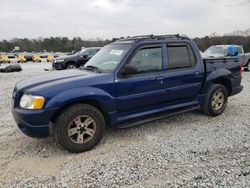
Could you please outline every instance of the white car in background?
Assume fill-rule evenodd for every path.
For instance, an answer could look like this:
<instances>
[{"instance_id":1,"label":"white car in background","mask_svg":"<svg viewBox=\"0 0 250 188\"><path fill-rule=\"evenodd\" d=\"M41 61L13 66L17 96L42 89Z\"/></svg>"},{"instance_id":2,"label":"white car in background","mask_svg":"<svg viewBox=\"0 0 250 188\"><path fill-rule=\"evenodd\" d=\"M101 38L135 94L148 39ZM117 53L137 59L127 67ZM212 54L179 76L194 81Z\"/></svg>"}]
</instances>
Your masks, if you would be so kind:
<instances>
[{"instance_id":1,"label":"white car in background","mask_svg":"<svg viewBox=\"0 0 250 188\"><path fill-rule=\"evenodd\" d=\"M226 57L227 55L227 51L228 47L232 46L233 45L231 45L215 45L211 46L202 53L202 57ZM234 45L237 48L244 70L249 70L250 72L250 53L244 53L244 50L242 46L240 45Z\"/></svg>"}]
</instances>

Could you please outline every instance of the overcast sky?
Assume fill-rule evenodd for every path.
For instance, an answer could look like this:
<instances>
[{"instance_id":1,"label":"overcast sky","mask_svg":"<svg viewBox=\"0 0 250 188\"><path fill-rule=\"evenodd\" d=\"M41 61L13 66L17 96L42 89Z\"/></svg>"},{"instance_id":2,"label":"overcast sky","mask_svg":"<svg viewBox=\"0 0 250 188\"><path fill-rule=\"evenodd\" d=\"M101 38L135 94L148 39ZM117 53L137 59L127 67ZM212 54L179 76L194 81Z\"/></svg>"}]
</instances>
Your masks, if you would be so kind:
<instances>
[{"instance_id":1,"label":"overcast sky","mask_svg":"<svg viewBox=\"0 0 250 188\"><path fill-rule=\"evenodd\" d=\"M199 37L209 35L214 32L221 34L227 33L236 30L244 30L250 28L250 0L0 0L0 39L9 39L15 37L22 38L24 37L31 38L57 36L66 36L71 38L78 36L87 39L93 39L98 37L103 39L124 36L130 36L142 34L169 34L175 33L186 34L191 37Z\"/></svg>"}]
</instances>

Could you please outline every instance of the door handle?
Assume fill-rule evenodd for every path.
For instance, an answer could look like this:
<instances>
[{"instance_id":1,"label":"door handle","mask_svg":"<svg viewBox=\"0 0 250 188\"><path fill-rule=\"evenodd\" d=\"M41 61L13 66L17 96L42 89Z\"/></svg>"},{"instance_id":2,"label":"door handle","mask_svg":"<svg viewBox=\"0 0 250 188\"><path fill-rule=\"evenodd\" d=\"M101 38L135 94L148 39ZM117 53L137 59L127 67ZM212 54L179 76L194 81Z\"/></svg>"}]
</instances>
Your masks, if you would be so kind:
<instances>
[{"instance_id":1,"label":"door handle","mask_svg":"<svg viewBox=\"0 0 250 188\"><path fill-rule=\"evenodd\" d=\"M160 76L155 78L156 81L160 81L161 84L163 84L164 77Z\"/></svg>"},{"instance_id":2,"label":"door handle","mask_svg":"<svg viewBox=\"0 0 250 188\"><path fill-rule=\"evenodd\" d=\"M156 77L156 80L160 80L159 81L164 79L162 78L164 77Z\"/></svg>"},{"instance_id":3,"label":"door handle","mask_svg":"<svg viewBox=\"0 0 250 188\"><path fill-rule=\"evenodd\" d=\"M194 74L194 75L199 76L200 74L200 72L199 71L195 71Z\"/></svg>"},{"instance_id":4,"label":"door handle","mask_svg":"<svg viewBox=\"0 0 250 188\"><path fill-rule=\"evenodd\" d=\"M158 77L153 77L149 79L152 81L163 81L164 79L164 77L160 76Z\"/></svg>"}]
</instances>

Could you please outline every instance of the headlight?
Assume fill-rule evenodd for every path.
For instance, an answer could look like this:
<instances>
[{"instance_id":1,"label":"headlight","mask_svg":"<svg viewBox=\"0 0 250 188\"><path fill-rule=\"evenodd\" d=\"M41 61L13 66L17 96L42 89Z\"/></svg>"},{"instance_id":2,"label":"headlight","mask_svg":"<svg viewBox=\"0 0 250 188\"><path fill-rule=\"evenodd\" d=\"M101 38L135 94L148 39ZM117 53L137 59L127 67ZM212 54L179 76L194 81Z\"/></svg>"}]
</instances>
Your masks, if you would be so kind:
<instances>
[{"instance_id":1,"label":"headlight","mask_svg":"<svg viewBox=\"0 0 250 188\"><path fill-rule=\"evenodd\" d=\"M23 94L23 95L20 101L20 107L26 109L41 109L43 106L45 100L44 97L40 96L35 96Z\"/></svg>"},{"instance_id":2,"label":"headlight","mask_svg":"<svg viewBox=\"0 0 250 188\"><path fill-rule=\"evenodd\" d=\"M64 61L64 59L56 59L55 58L54 63L59 63Z\"/></svg>"}]
</instances>

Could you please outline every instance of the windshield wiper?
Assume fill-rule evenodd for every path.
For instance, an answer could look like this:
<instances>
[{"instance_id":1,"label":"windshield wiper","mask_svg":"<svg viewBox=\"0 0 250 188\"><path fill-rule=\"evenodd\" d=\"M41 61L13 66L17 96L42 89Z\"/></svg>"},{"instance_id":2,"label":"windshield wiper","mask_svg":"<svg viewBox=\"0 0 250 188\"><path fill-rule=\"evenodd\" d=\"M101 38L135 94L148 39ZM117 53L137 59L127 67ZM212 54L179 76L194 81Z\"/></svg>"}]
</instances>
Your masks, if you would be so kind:
<instances>
[{"instance_id":1,"label":"windshield wiper","mask_svg":"<svg viewBox=\"0 0 250 188\"><path fill-rule=\"evenodd\" d=\"M103 72L102 71L101 69L97 67L92 65L88 65L88 66L82 68L84 69L98 72L99 73Z\"/></svg>"}]
</instances>

